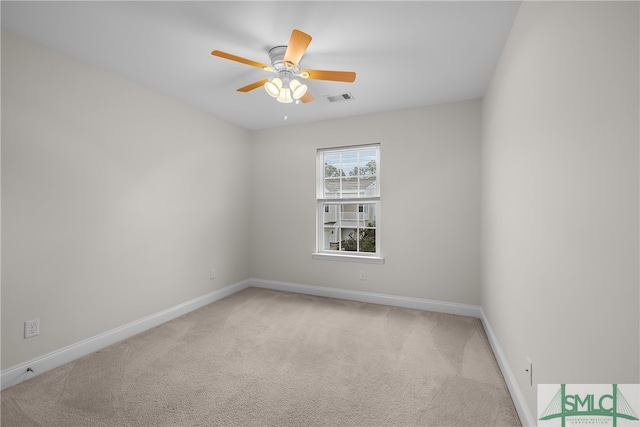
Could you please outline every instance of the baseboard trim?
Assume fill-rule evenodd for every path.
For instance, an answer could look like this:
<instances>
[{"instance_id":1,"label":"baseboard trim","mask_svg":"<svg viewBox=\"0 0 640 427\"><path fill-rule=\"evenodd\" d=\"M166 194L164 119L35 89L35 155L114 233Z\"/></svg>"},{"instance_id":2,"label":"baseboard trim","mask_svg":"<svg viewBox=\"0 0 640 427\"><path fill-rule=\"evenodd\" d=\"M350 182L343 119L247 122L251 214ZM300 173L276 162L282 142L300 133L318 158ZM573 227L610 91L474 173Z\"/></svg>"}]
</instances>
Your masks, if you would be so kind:
<instances>
[{"instance_id":1,"label":"baseboard trim","mask_svg":"<svg viewBox=\"0 0 640 427\"><path fill-rule=\"evenodd\" d=\"M534 427L537 425L525 401L520 388L517 383L516 379L492 329L482 308L480 308L481 318L484 328L493 351L508 388L523 427Z\"/></svg>"},{"instance_id":2,"label":"baseboard trim","mask_svg":"<svg viewBox=\"0 0 640 427\"><path fill-rule=\"evenodd\" d=\"M329 287L317 286L252 278L253 279L249 279L250 286L275 290L318 296L356 301L361 302L394 306L415 309L480 318L481 316L481 310L480 306L446 302L416 298L349 290Z\"/></svg>"},{"instance_id":3,"label":"baseboard trim","mask_svg":"<svg viewBox=\"0 0 640 427\"><path fill-rule=\"evenodd\" d=\"M204 295L109 331L52 352L8 369L0 373L0 386L2 390L20 383L33 377L128 338L195 310L223 298L247 288L251 285L247 279ZM34 372L28 372L27 368L31 368Z\"/></svg>"}]
</instances>

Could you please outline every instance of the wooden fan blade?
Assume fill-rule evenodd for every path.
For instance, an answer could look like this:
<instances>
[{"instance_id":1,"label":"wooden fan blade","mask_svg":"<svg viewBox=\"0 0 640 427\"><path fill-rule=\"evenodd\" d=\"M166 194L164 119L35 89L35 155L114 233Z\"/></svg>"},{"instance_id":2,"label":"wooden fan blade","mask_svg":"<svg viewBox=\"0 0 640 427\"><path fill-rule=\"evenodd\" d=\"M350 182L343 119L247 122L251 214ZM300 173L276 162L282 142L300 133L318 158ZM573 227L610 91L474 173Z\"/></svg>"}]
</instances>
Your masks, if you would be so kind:
<instances>
[{"instance_id":1,"label":"wooden fan blade","mask_svg":"<svg viewBox=\"0 0 640 427\"><path fill-rule=\"evenodd\" d=\"M267 81L269 81L266 77L265 79L258 81L241 88L237 89L237 91L242 92L248 92L257 88L264 85Z\"/></svg>"},{"instance_id":2,"label":"wooden fan blade","mask_svg":"<svg viewBox=\"0 0 640 427\"><path fill-rule=\"evenodd\" d=\"M301 31L294 29L292 32L283 60L284 64L289 68L293 68L297 67L299 62L306 50L312 39L311 36Z\"/></svg>"},{"instance_id":3,"label":"wooden fan blade","mask_svg":"<svg viewBox=\"0 0 640 427\"><path fill-rule=\"evenodd\" d=\"M271 70L271 66L251 60L234 55L224 52L218 50L213 50L210 54L226 59L242 63L262 69Z\"/></svg>"},{"instance_id":4,"label":"wooden fan blade","mask_svg":"<svg viewBox=\"0 0 640 427\"><path fill-rule=\"evenodd\" d=\"M303 102L301 103L305 103L312 102L314 99L313 95L308 91L299 99Z\"/></svg>"},{"instance_id":5,"label":"wooden fan blade","mask_svg":"<svg viewBox=\"0 0 640 427\"><path fill-rule=\"evenodd\" d=\"M354 82L356 77L356 73L351 71L341 71L319 70L303 70L299 73L301 77L310 79L321 80L337 81L344 82Z\"/></svg>"}]
</instances>

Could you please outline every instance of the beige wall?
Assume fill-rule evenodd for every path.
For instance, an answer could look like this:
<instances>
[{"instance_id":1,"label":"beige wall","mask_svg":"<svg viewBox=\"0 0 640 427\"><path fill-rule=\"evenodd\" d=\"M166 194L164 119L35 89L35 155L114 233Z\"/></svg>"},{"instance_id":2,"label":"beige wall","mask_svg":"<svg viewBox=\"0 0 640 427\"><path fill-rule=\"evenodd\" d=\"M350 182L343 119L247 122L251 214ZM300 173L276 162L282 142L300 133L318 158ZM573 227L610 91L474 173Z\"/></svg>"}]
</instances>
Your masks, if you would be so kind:
<instances>
[{"instance_id":1,"label":"beige wall","mask_svg":"<svg viewBox=\"0 0 640 427\"><path fill-rule=\"evenodd\" d=\"M250 177L245 174L250 152L249 133L207 114L33 44L2 33L2 370L131 322L249 277L248 260L247 200ZM41 336L23 340L23 321L40 317ZM209 269L216 268L217 278L209 281Z\"/></svg>"},{"instance_id":2,"label":"beige wall","mask_svg":"<svg viewBox=\"0 0 640 427\"><path fill-rule=\"evenodd\" d=\"M480 276L480 101L470 101L425 108L420 108L262 131L252 133L252 168L255 174L251 197L252 226L251 271L256 278L469 304L480 304ZM317 148L374 143L381 143L381 245L385 263L378 265L311 259L316 243L315 229L316 205L315 199L316 153ZM366 270L367 281L360 281L360 270Z\"/></svg>"},{"instance_id":3,"label":"beige wall","mask_svg":"<svg viewBox=\"0 0 640 427\"><path fill-rule=\"evenodd\" d=\"M483 135L482 244L483 272L482 305L530 407L532 415L536 412L536 385L542 383L640 383L639 206L639 56L639 2L524 2L483 103ZM524 369L527 355L533 360L534 386L529 387Z\"/></svg>"}]
</instances>

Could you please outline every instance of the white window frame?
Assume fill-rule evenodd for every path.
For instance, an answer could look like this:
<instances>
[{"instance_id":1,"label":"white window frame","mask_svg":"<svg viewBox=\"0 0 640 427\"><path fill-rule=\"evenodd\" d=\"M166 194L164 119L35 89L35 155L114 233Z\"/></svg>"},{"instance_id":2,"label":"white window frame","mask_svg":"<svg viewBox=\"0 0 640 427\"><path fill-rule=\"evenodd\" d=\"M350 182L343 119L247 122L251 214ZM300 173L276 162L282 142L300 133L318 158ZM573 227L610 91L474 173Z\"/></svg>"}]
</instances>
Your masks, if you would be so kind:
<instances>
[{"instance_id":1,"label":"white window frame","mask_svg":"<svg viewBox=\"0 0 640 427\"><path fill-rule=\"evenodd\" d=\"M380 178L381 174L380 161L380 143L371 144L317 149L316 183L316 200L317 204L316 215L316 252L311 255L315 259L349 261L381 264L385 262L381 254L381 224ZM359 196L350 197L342 195L338 198L326 198L325 189L325 155L335 153L356 150L371 150L376 149L376 179L377 195ZM376 245L376 252L345 251L325 248L325 226L324 221L326 208L334 204L338 210L343 205L354 205L358 205L355 213L359 221L364 212L360 212L361 205L373 205L376 213L375 235ZM340 230L339 222L335 229ZM360 229L359 225L356 229L356 234Z\"/></svg>"}]
</instances>

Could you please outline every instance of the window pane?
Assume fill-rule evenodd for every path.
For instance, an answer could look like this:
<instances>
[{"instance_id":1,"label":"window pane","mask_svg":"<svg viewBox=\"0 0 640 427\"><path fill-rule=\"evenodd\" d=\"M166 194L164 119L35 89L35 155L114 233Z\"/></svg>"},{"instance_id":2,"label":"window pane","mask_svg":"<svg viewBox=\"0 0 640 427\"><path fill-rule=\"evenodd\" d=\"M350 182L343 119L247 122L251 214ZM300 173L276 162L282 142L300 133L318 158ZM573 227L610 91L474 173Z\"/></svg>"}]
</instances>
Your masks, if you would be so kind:
<instances>
[{"instance_id":1,"label":"window pane","mask_svg":"<svg viewBox=\"0 0 640 427\"><path fill-rule=\"evenodd\" d=\"M376 230L372 228L364 228L366 229L361 229L360 233L360 237L359 248L360 252L376 252L376 243L375 236Z\"/></svg>"},{"instance_id":2,"label":"window pane","mask_svg":"<svg viewBox=\"0 0 640 427\"><path fill-rule=\"evenodd\" d=\"M364 204L359 206L359 211L358 224L359 228L368 227L375 227L375 204Z\"/></svg>"},{"instance_id":3,"label":"window pane","mask_svg":"<svg viewBox=\"0 0 640 427\"><path fill-rule=\"evenodd\" d=\"M360 178L361 194L364 197L375 197L379 196L377 184L377 180L375 176L365 176Z\"/></svg>"},{"instance_id":4,"label":"window pane","mask_svg":"<svg viewBox=\"0 0 640 427\"><path fill-rule=\"evenodd\" d=\"M377 215L376 204L371 203L363 205L363 214L362 218L364 227L368 227L375 228L376 226Z\"/></svg>"},{"instance_id":5,"label":"window pane","mask_svg":"<svg viewBox=\"0 0 640 427\"><path fill-rule=\"evenodd\" d=\"M342 166L344 173L348 176L357 176L358 172L358 151L347 151L342 153Z\"/></svg>"},{"instance_id":6,"label":"window pane","mask_svg":"<svg viewBox=\"0 0 640 427\"><path fill-rule=\"evenodd\" d=\"M341 225L344 227L357 227L358 211L358 204L341 204L340 207L341 214L340 217Z\"/></svg>"},{"instance_id":7,"label":"window pane","mask_svg":"<svg viewBox=\"0 0 640 427\"><path fill-rule=\"evenodd\" d=\"M323 248L326 250L339 250L339 246L338 229L335 225L325 224L324 229Z\"/></svg>"},{"instance_id":8,"label":"window pane","mask_svg":"<svg viewBox=\"0 0 640 427\"><path fill-rule=\"evenodd\" d=\"M342 251L357 251L357 230L350 228L342 228L341 231L342 235L341 248Z\"/></svg>"},{"instance_id":9,"label":"window pane","mask_svg":"<svg viewBox=\"0 0 640 427\"><path fill-rule=\"evenodd\" d=\"M324 198L341 198L341 178L324 178Z\"/></svg>"},{"instance_id":10,"label":"window pane","mask_svg":"<svg viewBox=\"0 0 640 427\"><path fill-rule=\"evenodd\" d=\"M337 212L337 205L333 205L327 204L326 206L325 204L324 215L324 223L325 227L327 226L331 226L335 225L338 221Z\"/></svg>"},{"instance_id":11,"label":"window pane","mask_svg":"<svg viewBox=\"0 0 640 427\"><path fill-rule=\"evenodd\" d=\"M377 167L376 150L367 150L365 151L361 151L360 154L358 166L359 166L359 174L362 176L375 176L377 171Z\"/></svg>"},{"instance_id":12,"label":"window pane","mask_svg":"<svg viewBox=\"0 0 640 427\"><path fill-rule=\"evenodd\" d=\"M359 197L359 182L358 177L347 177L342 179L342 197L344 198Z\"/></svg>"},{"instance_id":13,"label":"window pane","mask_svg":"<svg viewBox=\"0 0 640 427\"><path fill-rule=\"evenodd\" d=\"M324 177L338 177L344 174L341 167L340 154L338 153L333 154L327 153L324 157L325 168Z\"/></svg>"},{"instance_id":14,"label":"window pane","mask_svg":"<svg viewBox=\"0 0 640 427\"><path fill-rule=\"evenodd\" d=\"M346 251L357 251L358 214L359 215L357 204L342 204L340 207L340 218L341 240L341 250Z\"/></svg>"}]
</instances>

